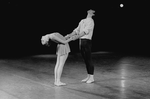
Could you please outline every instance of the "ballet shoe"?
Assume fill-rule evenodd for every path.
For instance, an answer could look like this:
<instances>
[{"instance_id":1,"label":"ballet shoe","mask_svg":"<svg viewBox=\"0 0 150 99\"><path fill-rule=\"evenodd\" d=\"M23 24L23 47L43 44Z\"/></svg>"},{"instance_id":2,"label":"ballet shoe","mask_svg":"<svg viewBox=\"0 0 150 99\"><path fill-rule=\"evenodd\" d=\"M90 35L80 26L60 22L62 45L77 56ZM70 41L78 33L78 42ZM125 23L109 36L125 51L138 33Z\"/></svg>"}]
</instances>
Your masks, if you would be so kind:
<instances>
[{"instance_id":1,"label":"ballet shoe","mask_svg":"<svg viewBox=\"0 0 150 99\"><path fill-rule=\"evenodd\" d=\"M89 79L85 82L88 84L95 82L94 81L94 79Z\"/></svg>"},{"instance_id":2,"label":"ballet shoe","mask_svg":"<svg viewBox=\"0 0 150 99\"><path fill-rule=\"evenodd\" d=\"M65 83L60 82L58 83L54 83L55 86L63 86L67 84Z\"/></svg>"}]
</instances>

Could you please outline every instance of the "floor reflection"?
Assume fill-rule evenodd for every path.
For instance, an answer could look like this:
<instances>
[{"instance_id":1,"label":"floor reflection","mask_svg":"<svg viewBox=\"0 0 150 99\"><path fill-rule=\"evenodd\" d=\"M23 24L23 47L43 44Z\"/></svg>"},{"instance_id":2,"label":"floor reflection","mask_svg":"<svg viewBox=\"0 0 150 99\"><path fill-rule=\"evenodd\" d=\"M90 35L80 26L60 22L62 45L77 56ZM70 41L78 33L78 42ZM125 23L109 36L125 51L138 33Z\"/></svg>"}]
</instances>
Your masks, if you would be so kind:
<instances>
[{"instance_id":1,"label":"floor reflection","mask_svg":"<svg viewBox=\"0 0 150 99\"><path fill-rule=\"evenodd\" d=\"M129 78L128 79L129 75L128 76L129 72L128 70L130 69L128 69L130 65L131 64L129 60L123 59L120 61L119 68L120 66L120 91L121 93L120 98L122 99L127 98L127 92L126 92L128 88L127 87L128 82L127 82Z\"/></svg>"}]
</instances>

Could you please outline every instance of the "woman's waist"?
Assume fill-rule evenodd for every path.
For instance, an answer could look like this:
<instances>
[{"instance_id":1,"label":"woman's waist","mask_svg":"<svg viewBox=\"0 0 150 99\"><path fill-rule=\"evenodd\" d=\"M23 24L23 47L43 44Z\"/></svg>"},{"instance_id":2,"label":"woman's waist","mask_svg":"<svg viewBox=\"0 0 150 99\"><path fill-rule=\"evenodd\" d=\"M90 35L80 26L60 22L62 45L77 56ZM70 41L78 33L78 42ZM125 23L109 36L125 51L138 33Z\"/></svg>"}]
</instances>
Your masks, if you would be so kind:
<instances>
[{"instance_id":1,"label":"woman's waist","mask_svg":"<svg viewBox=\"0 0 150 99\"><path fill-rule=\"evenodd\" d=\"M69 47L69 44L67 43L65 44L58 44L58 47Z\"/></svg>"}]
</instances>

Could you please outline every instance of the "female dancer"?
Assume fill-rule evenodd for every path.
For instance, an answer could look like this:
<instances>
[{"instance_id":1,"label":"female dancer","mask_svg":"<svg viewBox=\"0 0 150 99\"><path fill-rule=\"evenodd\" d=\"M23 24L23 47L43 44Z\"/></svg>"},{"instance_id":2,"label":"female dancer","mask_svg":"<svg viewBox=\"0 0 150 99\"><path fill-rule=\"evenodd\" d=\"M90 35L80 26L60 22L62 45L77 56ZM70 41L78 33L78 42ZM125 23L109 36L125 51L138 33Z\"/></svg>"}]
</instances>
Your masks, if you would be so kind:
<instances>
[{"instance_id":1,"label":"female dancer","mask_svg":"<svg viewBox=\"0 0 150 99\"><path fill-rule=\"evenodd\" d=\"M66 60L68 56L69 51L70 53L70 48L68 42L70 42L70 41L74 39L72 38L66 38L60 34L58 33L50 33L52 34L48 34L44 36L43 35L41 40L43 45L46 44L48 44L49 39L50 39L55 42L58 43L57 48L56 55L57 53L57 60L54 71L55 79L54 85L58 86L65 85L67 84L60 81L60 80L64 65Z\"/></svg>"}]
</instances>

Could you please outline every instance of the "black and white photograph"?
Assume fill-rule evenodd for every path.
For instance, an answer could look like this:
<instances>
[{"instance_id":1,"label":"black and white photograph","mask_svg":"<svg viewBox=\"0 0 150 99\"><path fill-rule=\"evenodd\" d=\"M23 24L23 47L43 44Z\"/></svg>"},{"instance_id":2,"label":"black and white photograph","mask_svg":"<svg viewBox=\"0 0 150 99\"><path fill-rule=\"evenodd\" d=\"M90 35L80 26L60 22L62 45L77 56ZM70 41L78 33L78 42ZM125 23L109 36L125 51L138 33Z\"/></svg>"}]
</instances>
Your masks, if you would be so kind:
<instances>
[{"instance_id":1,"label":"black and white photograph","mask_svg":"<svg viewBox=\"0 0 150 99\"><path fill-rule=\"evenodd\" d=\"M150 49L149 45L150 41L149 35L150 31L149 26L150 21L149 8L149 2L145 0L136 1L132 0L116 0L84 1L80 0L70 1L49 0L45 1L43 0L39 1L17 0L0 0L1 25L0 34L0 99L150 99Z\"/></svg>"}]
</instances>

